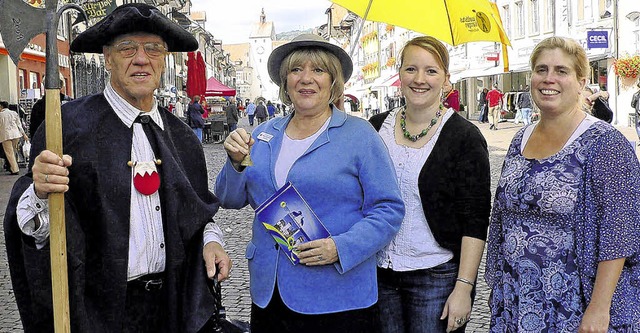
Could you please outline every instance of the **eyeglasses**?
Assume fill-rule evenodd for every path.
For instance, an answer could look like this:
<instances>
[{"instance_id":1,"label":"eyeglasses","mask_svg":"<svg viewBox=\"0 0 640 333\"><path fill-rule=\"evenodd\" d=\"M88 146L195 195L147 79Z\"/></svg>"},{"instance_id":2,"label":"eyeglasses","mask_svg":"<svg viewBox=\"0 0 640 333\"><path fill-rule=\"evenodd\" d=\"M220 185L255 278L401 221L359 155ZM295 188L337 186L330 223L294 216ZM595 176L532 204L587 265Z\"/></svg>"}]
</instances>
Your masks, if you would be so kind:
<instances>
[{"instance_id":1,"label":"eyeglasses","mask_svg":"<svg viewBox=\"0 0 640 333\"><path fill-rule=\"evenodd\" d=\"M159 43L154 43L152 42L141 44L134 41L123 41L113 46L112 46L122 57L126 58L130 58L136 55L141 45L143 46L145 52L149 58L157 58L166 55L167 51L166 47Z\"/></svg>"}]
</instances>

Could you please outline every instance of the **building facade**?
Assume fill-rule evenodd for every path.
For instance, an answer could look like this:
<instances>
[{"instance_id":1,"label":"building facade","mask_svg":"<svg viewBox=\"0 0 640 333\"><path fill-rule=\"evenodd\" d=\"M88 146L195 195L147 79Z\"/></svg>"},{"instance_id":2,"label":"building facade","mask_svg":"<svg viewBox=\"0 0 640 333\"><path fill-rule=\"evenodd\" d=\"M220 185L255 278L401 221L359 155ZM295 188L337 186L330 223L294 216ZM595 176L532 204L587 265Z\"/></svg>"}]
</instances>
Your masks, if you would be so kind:
<instances>
[{"instance_id":1,"label":"building facade","mask_svg":"<svg viewBox=\"0 0 640 333\"><path fill-rule=\"evenodd\" d=\"M509 62L508 71L504 65L505 55L500 44L491 42L473 42L454 47L449 45L451 81L460 92L461 102L465 109L467 117L472 118L478 111L478 92L497 83L503 92L515 92L523 90L529 84L531 76L529 58L535 45L546 37L561 36L573 38L585 48L590 62L589 86L608 91L611 95L609 103L614 113L613 124L618 125L629 125L630 99L637 88L622 86L612 68L618 56L640 54L640 1L634 0L496 0L505 30L512 44L506 49ZM361 25L361 19L348 12L342 16L336 28L351 27L346 36L332 35L333 42L349 51L353 48L354 74L346 86L346 93L358 96L365 96L373 92L383 106L383 96L398 93L393 76L397 75L400 51L405 42L420 34L402 28L371 22Z\"/></svg>"}]
</instances>

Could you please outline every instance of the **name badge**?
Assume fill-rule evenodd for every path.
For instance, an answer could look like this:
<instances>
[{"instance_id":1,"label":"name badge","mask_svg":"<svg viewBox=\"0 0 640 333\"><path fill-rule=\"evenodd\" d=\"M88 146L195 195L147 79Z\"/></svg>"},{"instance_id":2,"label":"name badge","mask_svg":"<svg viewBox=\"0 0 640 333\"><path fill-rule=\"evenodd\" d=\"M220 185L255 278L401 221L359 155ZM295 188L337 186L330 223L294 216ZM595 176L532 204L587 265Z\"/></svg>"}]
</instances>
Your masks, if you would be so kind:
<instances>
[{"instance_id":1,"label":"name badge","mask_svg":"<svg viewBox=\"0 0 640 333\"><path fill-rule=\"evenodd\" d=\"M263 141L268 142L273 138L273 135L263 132L261 132L257 137L258 139Z\"/></svg>"}]
</instances>

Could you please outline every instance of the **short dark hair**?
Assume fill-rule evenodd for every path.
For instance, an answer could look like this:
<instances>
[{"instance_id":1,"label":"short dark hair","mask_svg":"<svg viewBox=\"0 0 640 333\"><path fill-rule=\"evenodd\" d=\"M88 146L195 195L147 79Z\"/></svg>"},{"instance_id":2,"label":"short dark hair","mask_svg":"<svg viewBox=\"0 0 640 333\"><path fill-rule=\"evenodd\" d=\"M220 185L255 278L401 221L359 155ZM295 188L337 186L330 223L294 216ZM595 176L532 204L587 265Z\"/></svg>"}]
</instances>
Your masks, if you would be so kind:
<instances>
[{"instance_id":1,"label":"short dark hair","mask_svg":"<svg viewBox=\"0 0 640 333\"><path fill-rule=\"evenodd\" d=\"M9 107L9 103L6 101L0 101L0 106L3 108L7 108Z\"/></svg>"}]
</instances>

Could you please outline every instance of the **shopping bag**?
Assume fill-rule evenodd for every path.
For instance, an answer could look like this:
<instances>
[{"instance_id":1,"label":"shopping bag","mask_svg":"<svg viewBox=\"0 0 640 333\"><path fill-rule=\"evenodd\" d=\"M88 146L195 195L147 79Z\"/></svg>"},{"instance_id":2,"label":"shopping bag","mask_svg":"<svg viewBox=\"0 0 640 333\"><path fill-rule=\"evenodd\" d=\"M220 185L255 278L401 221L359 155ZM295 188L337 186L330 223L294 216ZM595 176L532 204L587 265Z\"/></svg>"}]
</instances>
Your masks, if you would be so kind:
<instances>
[{"instance_id":1,"label":"shopping bag","mask_svg":"<svg viewBox=\"0 0 640 333\"><path fill-rule=\"evenodd\" d=\"M28 162L30 157L31 144L30 141L25 141L22 146L22 155L23 155L26 162Z\"/></svg>"}]
</instances>

